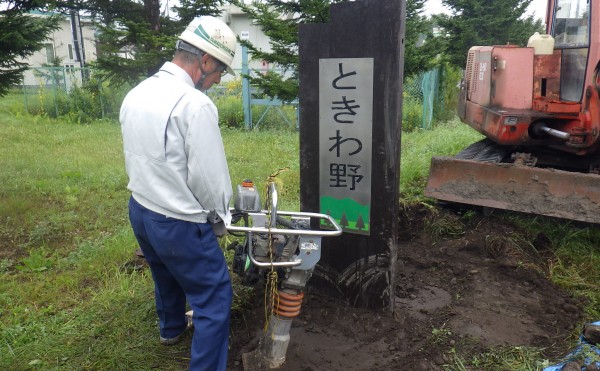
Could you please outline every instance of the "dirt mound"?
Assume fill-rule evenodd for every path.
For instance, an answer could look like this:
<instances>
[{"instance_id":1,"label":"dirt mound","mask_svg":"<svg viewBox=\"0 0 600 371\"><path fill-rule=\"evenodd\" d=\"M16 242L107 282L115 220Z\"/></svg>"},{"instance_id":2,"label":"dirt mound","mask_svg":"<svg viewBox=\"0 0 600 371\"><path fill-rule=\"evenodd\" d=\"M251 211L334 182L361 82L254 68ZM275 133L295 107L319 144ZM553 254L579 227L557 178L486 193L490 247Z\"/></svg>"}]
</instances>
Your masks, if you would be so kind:
<instances>
[{"instance_id":1,"label":"dirt mound","mask_svg":"<svg viewBox=\"0 0 600 371\"><path fill-rule=\"evenodd\" d=\"M550 283L541 272L548 239L540 235L526 242L517 228L509 223L477 215L459 216L447 210L429 210L424 207L407 211L400 219L403 236L399 242L398 262L393 315L387 309L370 310L353 307L340 298L309 287L300 316L294 320L290 334L291 338L284 370L437 370L450 363L450 350L455 349L460 355L477 354L491 347L504 345L544 347L545 358L563 354L568 345L564 342L582 317L581 303ZM261 293L257 293L254 307L239 318L233 318L229 370L242 370L242 354L256 348L264 322ZM440 236L440 229L446 237Z\"/></svg>"}]
</instances>

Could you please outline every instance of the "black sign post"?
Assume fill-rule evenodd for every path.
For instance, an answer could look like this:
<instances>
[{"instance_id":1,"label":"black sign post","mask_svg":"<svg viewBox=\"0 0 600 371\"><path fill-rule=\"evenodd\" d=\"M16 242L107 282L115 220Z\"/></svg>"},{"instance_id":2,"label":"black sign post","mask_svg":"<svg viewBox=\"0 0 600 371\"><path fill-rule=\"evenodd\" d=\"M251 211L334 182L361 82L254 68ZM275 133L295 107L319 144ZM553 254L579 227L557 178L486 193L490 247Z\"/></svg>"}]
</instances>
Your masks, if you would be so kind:
<instances>
[{"instance_id":1,"label":"black sign post","mask_svg":"<svg viewBox=\"0 0 600 371\"><path fill-rule=\"evenodd\" d=\"M328 281L336 284L356 306L371 307L390 305L393 310L393 289L397 254L402 102L402 94L405 12L405 0L364 0L330 5L331 22L326 24L305 24L300 26L299 34L300 76L300 138L301 210L330 214L344 229L344 235L324 241L320 264L323 272L329 272Z\"/></svg>"}]
</instances>

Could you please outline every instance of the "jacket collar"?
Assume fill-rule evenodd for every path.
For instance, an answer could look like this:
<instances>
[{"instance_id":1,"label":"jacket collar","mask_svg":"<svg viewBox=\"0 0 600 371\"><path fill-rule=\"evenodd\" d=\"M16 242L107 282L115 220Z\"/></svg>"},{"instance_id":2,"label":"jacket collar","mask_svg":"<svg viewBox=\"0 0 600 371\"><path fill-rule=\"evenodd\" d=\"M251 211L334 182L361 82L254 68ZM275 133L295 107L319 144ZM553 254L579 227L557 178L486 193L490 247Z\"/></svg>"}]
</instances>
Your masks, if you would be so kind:
<instances>
[{"instance_id":1,"label":"jacket collar","mask_svg":"<svg viewBox=\"0 0 600 371\"><path fill-rule=\"evenodd\" d=\"M159 70L160 73L165 73L169 74L173 76L178 80L185 83L191 87L194 87L193 81L187 72L180 67L175 64L171 62L166 62Z\"/></svg>"}]
</instances>

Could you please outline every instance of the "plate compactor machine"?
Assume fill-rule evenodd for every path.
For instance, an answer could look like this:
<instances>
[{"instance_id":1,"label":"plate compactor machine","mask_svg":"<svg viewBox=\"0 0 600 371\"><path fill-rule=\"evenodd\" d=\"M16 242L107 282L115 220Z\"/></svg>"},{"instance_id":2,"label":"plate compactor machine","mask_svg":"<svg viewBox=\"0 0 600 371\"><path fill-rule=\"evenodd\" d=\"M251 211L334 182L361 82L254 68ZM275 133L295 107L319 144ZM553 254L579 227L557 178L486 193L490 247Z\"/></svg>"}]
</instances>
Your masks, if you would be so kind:
<instances>
[{"instance_id":1,"label":"plate compactor machine","mask_svg":"<svg viewBox=\"0 0 600 371\"><path fill-rule=\"evenodd\" d=\"M484 135L485 139L467 148L454 157L433 157L431 164L430 173L425 195L441 200L557 217L593 223L600 223L600 2L596 0L549 0L546 14L547 34L531 36L527 47L504 46L476 46L469 49L464 77L461 83L458 112L462 121Z\"/></svg>"},{"instance_id":2,"label":"plate compactor machine","mask_svg":"<svg viewBox=\"0 0 600 371\"><path fill-rule=\"evenodd\" d=\"M250 286L264 286L267 299L266 307L268 323L258 345L258 350L243 355L243 365L245 370L259 370L279 368L284 364L290 337L290 330L293 318L299 315L305 288L321 255L322 237L337 236L342 233L342 229L329 215L314 213L281 211L277 209L277 191L273 182L268 183L265 209L261 209L261 203L259 193L251 181L244 181L237 189L232 211L233 221L227 228L231 234L237 235L241 232L244 236L243 242L234 242L228 247L234 251L233 271L241 277L243 284ZM311 226L319 226L324 224L332 230L311 229Z\"/></svg>"}]
</instances>

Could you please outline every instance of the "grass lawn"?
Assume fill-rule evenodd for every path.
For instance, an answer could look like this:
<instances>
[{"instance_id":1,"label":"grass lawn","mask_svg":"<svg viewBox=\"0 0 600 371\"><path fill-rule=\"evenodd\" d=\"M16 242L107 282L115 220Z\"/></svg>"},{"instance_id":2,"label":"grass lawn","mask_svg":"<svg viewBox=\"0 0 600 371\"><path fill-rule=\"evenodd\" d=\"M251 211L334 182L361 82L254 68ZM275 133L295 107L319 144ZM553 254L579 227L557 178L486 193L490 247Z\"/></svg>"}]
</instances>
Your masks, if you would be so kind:
<instances>
[{"instance_id":1,"label":"grass lawn","mask_svg":"<svg viewBox=\"0 0 600 371\"><path fill-rule=\"evenodd\" d=\"M25 114L18 107L23 97L16 94L0 99L0 168L0 329L0 370L59 370L91 369L114 370L181 369L187 365L188 350L185 344L169 347L159 346L152 280L147 269L141 269L134 263L133 253L137 246L127 219L127 179L124 170L119 124L104 121L81 125ZM299 210L299 182L298 134L290 130L250 132L222 130L233 184L250 177L262 188L268 175L283 167L290 167L278 177L280 210ZM574 291L580 290L591 299L590 308L598 308L598 270L590 269L600 264L597 251L598 231L592 228L578 229L566 224L536 218L522 221L531 228L555 230L549 234L556 246L557 258L553 263L553 279ZM452 121L432 131L419 131L403 135L401 189L405 202L427 202L421 194L432 155L453 154L481 137L464 125ZM245 290L237 286L234 310L243 307ZM598 309L590 309L590 315L598 315Z\"/></svg>"}]
</instances>

